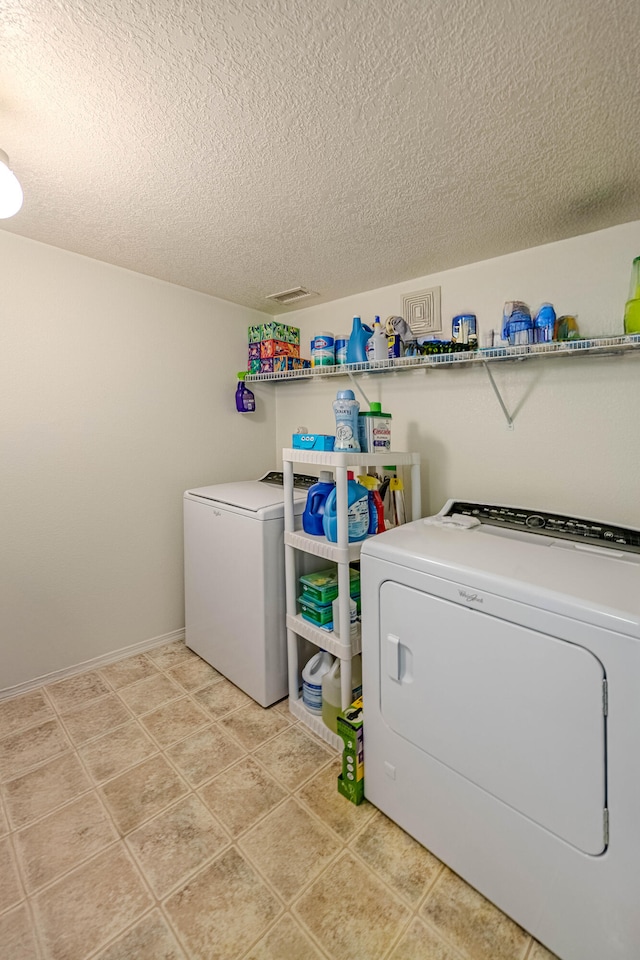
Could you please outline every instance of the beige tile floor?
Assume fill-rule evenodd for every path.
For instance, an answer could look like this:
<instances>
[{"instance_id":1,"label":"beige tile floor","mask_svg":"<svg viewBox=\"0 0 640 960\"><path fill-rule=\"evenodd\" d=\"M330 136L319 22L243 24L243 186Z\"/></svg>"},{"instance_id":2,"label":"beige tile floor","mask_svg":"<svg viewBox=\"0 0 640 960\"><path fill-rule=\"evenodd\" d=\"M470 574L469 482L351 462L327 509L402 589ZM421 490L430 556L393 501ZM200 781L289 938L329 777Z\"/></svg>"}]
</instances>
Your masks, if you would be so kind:
<instances>
[{"instance_id":1,"label":"beige tile floor","mask_svg":"<svg viewBox=\"0 0 640 960\"><path fill-rule=\"evenodd\" d=\"M6 960L331 960L553 960L550 953L367 802L357 808L336 793L337 755L291 716L285 703L263 710L178 641L102 668L68 678L0 703L0 956Z\"/></svg>"}]
</instances>

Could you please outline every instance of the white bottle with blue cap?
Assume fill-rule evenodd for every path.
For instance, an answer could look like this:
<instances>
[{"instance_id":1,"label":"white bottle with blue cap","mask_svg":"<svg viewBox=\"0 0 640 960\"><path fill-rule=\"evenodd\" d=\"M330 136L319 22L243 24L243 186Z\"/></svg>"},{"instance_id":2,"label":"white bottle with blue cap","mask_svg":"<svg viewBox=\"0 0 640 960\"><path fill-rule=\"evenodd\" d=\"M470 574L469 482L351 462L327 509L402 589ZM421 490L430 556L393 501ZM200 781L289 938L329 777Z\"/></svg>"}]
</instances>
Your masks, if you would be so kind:
<instances>
[{"instance_id":1,"label":"white bottle with blue cap","mask_svg":"<svg viewBox=\"0 0 640 960\"><path fill-rule=\"evenodd\" d=\"M336 420L336 437L333 451L354 451L359 452L361 448L358 439L358 416L360 405L351 389L337 392L336 400L332 403Z\"/></svg>"}]
</instances>

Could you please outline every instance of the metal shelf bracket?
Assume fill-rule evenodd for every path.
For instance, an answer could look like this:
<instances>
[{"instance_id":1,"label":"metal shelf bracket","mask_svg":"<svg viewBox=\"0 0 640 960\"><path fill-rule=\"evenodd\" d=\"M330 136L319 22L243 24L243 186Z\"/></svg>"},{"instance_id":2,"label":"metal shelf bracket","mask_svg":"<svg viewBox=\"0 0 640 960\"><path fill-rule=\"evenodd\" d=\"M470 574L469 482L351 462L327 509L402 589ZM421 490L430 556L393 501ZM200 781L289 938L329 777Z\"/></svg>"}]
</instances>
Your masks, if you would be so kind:
<instances>
[{"instance_id":1,"label":"metal shelf bracket","mask_svg":"<svg viewBox=\"0 0 640 960\"><path fill-rule=\"evenodd\" d=\"M483 361L483 366L487 373L490 383L497 398L507 423L509 429L513 431L514 427L513 420L507 409L495 380L491 371L490 366L486 361Z\"/></svg>"}]
</instances>

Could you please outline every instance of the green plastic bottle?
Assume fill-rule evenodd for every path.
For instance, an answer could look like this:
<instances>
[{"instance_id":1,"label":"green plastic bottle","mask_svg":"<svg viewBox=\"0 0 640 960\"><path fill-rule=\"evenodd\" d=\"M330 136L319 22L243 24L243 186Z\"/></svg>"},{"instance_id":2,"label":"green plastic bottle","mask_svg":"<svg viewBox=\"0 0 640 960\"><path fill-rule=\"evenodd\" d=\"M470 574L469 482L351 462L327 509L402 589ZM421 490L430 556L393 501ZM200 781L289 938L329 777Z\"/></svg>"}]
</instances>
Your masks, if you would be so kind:
<instances>
[{"instance_id":1,"label":"green plastic bottle","mask_svg":"<svg viewBox=\"0 0 640 960\"><path fill-rule=\"evenodd\" d=\"M629 298L625 306L624 321L624 330L625 334L640 334L640 256L633 259Z\"/></svg>"}]
</instances>

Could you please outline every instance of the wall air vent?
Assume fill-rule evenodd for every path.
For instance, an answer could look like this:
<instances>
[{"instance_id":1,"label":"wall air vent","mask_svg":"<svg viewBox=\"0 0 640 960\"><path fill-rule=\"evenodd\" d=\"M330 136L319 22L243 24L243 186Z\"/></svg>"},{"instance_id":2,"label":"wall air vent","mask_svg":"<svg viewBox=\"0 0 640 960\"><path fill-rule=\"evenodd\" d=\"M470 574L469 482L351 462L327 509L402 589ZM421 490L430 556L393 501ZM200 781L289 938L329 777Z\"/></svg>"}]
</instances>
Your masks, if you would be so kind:
<instances>
[{"instance_id":1,"label":"wall air vent","mask_svg":"<svg viewBox=\"0 0 640 960\"><path fill-rule=\"evenodd\" d=\"M271 295L266 297L267 300L272 301L281 305L287 305L305 298L310 297L317 296L318 294L300 286L295 288Z\"/></svg>"}]
</instances>

